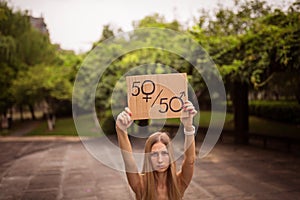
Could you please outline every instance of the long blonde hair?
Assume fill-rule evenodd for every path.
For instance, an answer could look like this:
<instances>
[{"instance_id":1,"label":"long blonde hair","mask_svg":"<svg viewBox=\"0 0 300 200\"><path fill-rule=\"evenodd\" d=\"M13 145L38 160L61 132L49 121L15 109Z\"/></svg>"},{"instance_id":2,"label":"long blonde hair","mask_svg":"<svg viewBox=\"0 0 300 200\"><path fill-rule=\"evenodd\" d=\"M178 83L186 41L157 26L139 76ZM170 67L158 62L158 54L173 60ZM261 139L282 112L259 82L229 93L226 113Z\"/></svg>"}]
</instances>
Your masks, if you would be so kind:
<instances>
[{"instance_id":1,"label":"long blonde hair","mask_svg":"<svg viewBox=\"0 0 300 200\"><path fill-rule=\"evenodd\" d=\"M153 134L152 134L147 140L145 144L145 154L143 170L144 178L144 190L142 196L142 200L153 200L157 199L156 196L157 192L156 191L157 182L153 168L151 163L150 154L153 145L158 142L163 142L161 143L165 144L169 154L170 160L170 164L167 170L167 188L168 198L171 200L178 200L182 199L182 195L179 189L176 173L176 165L174 159L174 155L170 137L167 133L163 132L157 132Z\"/></svg>"}]
</instances>

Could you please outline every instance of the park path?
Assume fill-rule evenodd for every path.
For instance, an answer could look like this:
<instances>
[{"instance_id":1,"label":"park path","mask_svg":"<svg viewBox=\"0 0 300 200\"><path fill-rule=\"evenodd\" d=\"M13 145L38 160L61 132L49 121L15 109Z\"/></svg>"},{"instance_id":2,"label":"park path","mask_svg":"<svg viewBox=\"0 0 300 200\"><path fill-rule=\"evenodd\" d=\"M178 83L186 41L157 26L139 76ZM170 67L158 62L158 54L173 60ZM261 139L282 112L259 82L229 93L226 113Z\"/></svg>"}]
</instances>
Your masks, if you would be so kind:
<instances>
[{"instance_id":1,"label":"park path","mask_svg":"<svg viewBox=\"0 0 300 200\"><path fill-rule=\"evenodd\" d=\"M6 200L13 199L38 199L51 200L72 199L95 200L123 200L134 199L125 179L125 174L107 167L95 159L85 148L79 138L73 137L1 137L0 142L0 199ZM239 146L224 144L217 144L211 153L203 159L197 159L194 177L185 195L184 200L203 199L228 199L232 200L253 199L271 200L282 199L300 199L300 158L295 155L248 146ZM97 145L106 145L99 140Z\"/></svg>"},{"instance_id":2,"label":"park path","mask_svg":"<svg viewBox=\"0 0 300 200\"><path fill-rule=\"evenodd\" d=\"M18 127L14 130L12 131L11 136L23 136L35 129L41 122L42 121L36 120L31 120L29 121L28 119L28 121L21 123L23 124L18 125Z\"/></svg>"}]
</instances>

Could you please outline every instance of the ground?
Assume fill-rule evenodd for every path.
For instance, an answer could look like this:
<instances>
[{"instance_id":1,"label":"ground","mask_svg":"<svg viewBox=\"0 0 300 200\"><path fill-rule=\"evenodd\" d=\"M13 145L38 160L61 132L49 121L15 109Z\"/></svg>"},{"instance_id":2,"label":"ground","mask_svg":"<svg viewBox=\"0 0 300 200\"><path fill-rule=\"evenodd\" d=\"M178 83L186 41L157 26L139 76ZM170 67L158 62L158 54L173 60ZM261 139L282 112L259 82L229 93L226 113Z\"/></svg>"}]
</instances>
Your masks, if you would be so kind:
<instances>
[{"instance_id":1,"label":"ground","mask_svg":"<svg viewBox=\"0 0 300 200\"><path fill-rule=\"evenodd\" d=\"M125 174L104 165L92 156L77 137L1 137L0 142L0 199L75 199L92 200L96 199L121 200L135 199L127 184ZM192 181L184 196L184 200L201 199L264 199L297 199L300 195L300 157L289 153L264 149L252 146L239 146L219 142L208 156L202 159L197 159L195 171ZM101 140L97 140L97 145L105 145ZM109 156L111 152L106 152Z\"/></svg>"}]
</instances>

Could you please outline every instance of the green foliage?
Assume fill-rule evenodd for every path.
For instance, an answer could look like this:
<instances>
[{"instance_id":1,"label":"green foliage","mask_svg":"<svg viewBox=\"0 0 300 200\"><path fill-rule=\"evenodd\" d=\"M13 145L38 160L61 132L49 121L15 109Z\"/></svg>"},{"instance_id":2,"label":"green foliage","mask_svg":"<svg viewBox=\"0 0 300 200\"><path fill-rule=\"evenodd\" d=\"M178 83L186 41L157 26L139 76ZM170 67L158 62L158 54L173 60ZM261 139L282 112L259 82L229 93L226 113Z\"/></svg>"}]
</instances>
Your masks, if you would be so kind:
<instances>
[{"instance_id":1,"label":"green foliage","mask_svg":"<svg viewBox=\"0 0 300 200\"><path fill-rule=\"evenodd\" d=\"M297 102L283 101L251 101L249 104L249 111L251 115L252 115L283 122L300 124L300 106Z\"/></svg>"},{"instance_id":2,"label":"green foliage","mask_svg":"<svg viewBox=\"0 0 300 200\"><path fill-rule=\"evenodd\" d=\"M247 105L248 101L247 96L250 87L250 92L263 92L271 94L276 97L286 95L290 98L292 95L300 104L300 87L299 64L300 53L299 49L300 39L299 18L300 20L299 2L291 5L287 12L280 9L274 9L268 6L266 2L258 0L250 1L235 1L236 5L232 8L219 8L212 17L203 11L204 15L200 17L199 23L190 30L190 32L200 44L204 46L218 66L225 82L229 97L233 102L235 117L234 123L236 129L242 129L248 132L249 122ZM293 86L286 89L286 86ZM289 90L288 95L285 91ZM285 84L279 84L284 82L286 80Z\"/></svg>"},{"instance_id":3,"label":"green foliage","mask_svg":"<svg viewBox=\"0 0 300 200\"><path fill-rule=\"evenodd\" d=\"M45 94L36 88L41 87L46 87L51 88L51 85L46 85L47 81L49 83L53 82L52 80L48 81L48 78L52 78L44 68L45 65L49 66L59 61L55 54L56 49L51 43L48 35L43 34L31 26L28 13L19 11L15 12L9 7L5 1L0 1L0 81L0 89L1 93L0 98L1 102L0 107L0 112L5 112L16 103L20 105L23 104L28 104L32 105L41 99L41 95ZM53 94L55 98L65 98L62 91L61 87L66 85L64 81L60 81L61 86L57 86L52 89L51 95ZM53 92L54 89L58 91Z\"/></svg>"},{"instance_id":4,"label":"green foliage","mask_svg":"<svg viewBox=\"0 0 300 200\"><path fill-rule=\"evenodd\" d=\"M69 67L73 67L75 70L79 66L83 59L83 55L76 55L73 51L67 50L59 50L57 51L56 52L56 56L58 57L57 64L61 66Z\"/></svg>"},{"instance_id":5,"label":"green foliage","mask_svg":"<svg viewBox=\"0 0 300 200\"><path fill-rule=\"evenodd\" d=\"M0 53L1 57L1 61L4 62L11 62L12 60L13 54L15 53L16 49L16 44L14 38L10 36L5 36L0 34L0 48L1 52Z\"/></svg>"},{"instance_id":6,"label":"green foliage","mask_svg":"<svg viewBox=\"0 0 300 200\"><path fill-rule=\"evenodd\" d=\"M104 133L107 135L111 135L116 134L115 127L115 121L113 116L111 112L112 111L107 111L104 118L100 118L100 122L99 122L103 132Z\"/></svg>"},{"instance_id":7,"label":"green foliage","mask_svg":"<svg viewBox=\"0 0 300 200\"><path fill-rule=\"evenodd\" d=\"M133 25L135 29L140 28L154 27L159 28L166 28L178 31L180 30L180 26L179 22L175 20L171 22L166 22L165 18L157 13L154 14L149 16L147 16L142 19L138 21L133 22Z\"/></svg>"},{"instance_id":8,"label":"green foliage","mask_svg":"<svg viewBox=\"0 0 300 200\"><path fill-rule=\"evenodd\" d=\"M299 3L291 4L288 10L284 11L278 8L275 9L271 7L264 1L254 0L256 1L236 1L235 7L231 8L225 8L221 7L211 16L204 12L196 26L192 27L189 31L195 38L209 53L218 66L227 85L233 82L245 82L257 89L270 89L265 87L261 88L273 79L276 72L278 77L279 72L284 77L288 74L297 87L294 91L294 95L300 103L299 85L300 81L299 71L300 55L299 46L300 42ZM275 85L278 89L279 84ZM275 83L278 79L271 83ZM273 84L269 84L273 88ZM284 91L284 83L282 88Z\"/></svg>"},{"instance_id":9,"label":"green foliage","mask_svg":"<svg viewBox=\"0 0 300 200\"><path fill-rule=\"evenodd\" d=\"M5 113L8 107L12 106L14 99L12 95L7 88L10 88L12 80L15 78L17 71L18 67L22 66L18 61L16 57L16 53L18 48L17 39L22 33L28 29L29 25L28 19L25 18L23 13L19 12L15 13L10 9L5 1L0 1L0 92L1 90L0 99L0 112Z\"/></svg>"},{"instance_id":10,"label":"green foliage","mask_svg":"<svg viewBox=\"0 0 300 200\"><path fill-rule=\"evenodd\" d=\"M31 86L32 86L36 89L37 93L41 93L47 91L49 92L48 95L59 100L63 100L70 99L72 89L71 84L68 80L69 71L70 69L60 66L36 66L25 72L25 76L21 75L20 79L24 82L28 81L30 87ZM40 75L37 75L39 71Z\"/></svg>"},{"instance_id":11,"label":"green foliage","mask_svg":"<svg viewBox=\"0 0 300 200\"><path fill-rule=\"evenodd\" d=\"M80 99L74 95L74 97L81 108L90 109L84 107L90 103L86 103L94 100L91 95L92 92L86 90L91 84L95 84L90 80L95 80L96 70L103 73L98 83L96 94L96 105L98 112L103 114L105 110L110 109L110 102L115 100L111 100L111 95L116 86L116 84L122 82L121 78L125 73L130 71L131 75L136 74L168 73L164 70L164 66L171 66L175 69L181 72L186 72L191 75L192 68L191 65L178 55L168 51L152 48L142 48L126 54L122 54L123 49L130 41L130 45L134 47L152 46L164 44L167 49L181 48L176 46L176 41L185 40L182 37L174 38L174 43L170 44L165 42L168 35L157 30L153 29L152 33L146 32L132 36L128 35L128 38L120 36L114 38L114 42L104 41L103 46L100 42L99 47L100 48L94 47L90 54L88 55L83 63L85 70L80 71L80 77L84 77L78 83L83 90L77 93L84 97ZM120 107L125 106L127 101L123 99L126 95L126 89L120 87L120 98L117 99ZM107 63L107 68L103 71L104 65L100 68L94 67L107 62L107 58L115 56L114 55L123 55L111 63ZM151 24L161 24L161 21L156 21L156 17L150 17ZM158 64L154 67L149 67L154 63ZM136 70L132 70L138 66L143 66ZM147 20L142 22L145 26ZM110 33L113 31L104 30ZM103 32L102 37L106 34Z\"/></svg>"},{"instance_id":12,"label":"green foliage","mask_svg":"<svg viewBox=\"0 0 300 200\"><path fill-rule=\"evenodd\" d=\"M105 126L110 127L113 121L111 113L104 112L110 109L110 103L123 108L126 104L126 92L124 74L172 73L167 67L171 67L175 70L187 73L189 81L200 99L204 101L203 95L208 95L205 82L201 76L196 76L198 72L185 60L179 55L160 49L151 48L143 49L138 49L130 53L122 54L122 45L129 43L133 46L155 46L161 44L167 49L174 49L184 52L178 44L189 39L184 36L177 36L173 38L174 43L170 44L166 42L168 35L157 32L145 33L139 35L114 38L116 42L98 49L95 44L105 43L119 32L112 29L110 25L104 25L99 41L94 44L93 51L89 54L80 56L71 51L60 50L57 46L52 45L48 35L43 35L30 26L28 13L19 11L15 13L4 0L0 2L0 112L4 112L14 104L32 104L42 101L49 101L54 108L57 102L71 101L72 84L84 56L86 56L85 69L82 73L84 80L80 80L81 88L79 94L84 97L79 103L84 109L87 102L94 101L92 93L85 89L94 83L90 80L97 80L95 70L102 70L94 67L103 62L108 66L100 80L97 88L95 100L98 113L106 119ZM251 1L236 1L236 5L230 9L221 7L211 16L204 12L195 26L191 27L188 31L194 38L209 54L217 65L228 90L230 91L233 82L245 82L252 86L252 91L275 91L288 98L297 98L300 103L300 78L299 74L300 44L299 2L291 5L288 10L274 9L265 2L258 0ZM135 29L149 27L170 29L184 32L181 26L177 21L167 22L164 17L158 14L154 14L132 23ZM206 63L208 59L203 52L196 52L195 55L186 55L198 64ZM123 55L110 63L105 63L108 58L116 55ZM115 88L119 91L118 95L112 99L111 95ZM286 111L273 111L277 113ZM190 46L192 51L194 46Z\"/></svg>"},{"instance_id":13,"label":"green foliage","mask_svg":"<svg viewBox=\"0 0 300 200\"><path fill-rule=\"evenodd\" d=\"M16 103L21 104L25 104L32 105L36 102L46 101L50 107L53 112L57 111L59 108L59 103L67 100L71 101L72 88L72 84L69 80L69 76L71 68L67 68L62 66L49 66L37 65L28 69L30 70L20 72L17 77L12 83L11 92L17 100Z\"/></svg>"},{"instance_id":14,"label":"green foliage","mask_svg":"<svg viewBox=\"0 0 300 200\"><path fill-rule=\"evenodd\" d=\"M82 58L76 55L71 51L60 50L59 46L51 44L49 35L43 33L31 26L29 13L20 11L15 12L9 7L5 1L0 1L0 89L1 93L0 98L0 112L4 112L15 104L22 105L34 105L41 102L47 102L53 111L57 109L61 103L70 107L72 86L77 71L77 67L80 63Z\"/></svg>"},{"instance_id":15,"label":"green foliage","mask_svg":"<svg viewBox=\"0 0 300 200\"><path fill-rule=\"evenodd\" d=\"M20 59L22 62L28 66L33 66L42 63L47 64L51 64L55 62L57 58L55 56L55 47L50 43L49 36L44 34L40 32L34 28L30 28L25 32L17 39L18 49L17 53L18 59Z\"/></svg>"}]
</instances>

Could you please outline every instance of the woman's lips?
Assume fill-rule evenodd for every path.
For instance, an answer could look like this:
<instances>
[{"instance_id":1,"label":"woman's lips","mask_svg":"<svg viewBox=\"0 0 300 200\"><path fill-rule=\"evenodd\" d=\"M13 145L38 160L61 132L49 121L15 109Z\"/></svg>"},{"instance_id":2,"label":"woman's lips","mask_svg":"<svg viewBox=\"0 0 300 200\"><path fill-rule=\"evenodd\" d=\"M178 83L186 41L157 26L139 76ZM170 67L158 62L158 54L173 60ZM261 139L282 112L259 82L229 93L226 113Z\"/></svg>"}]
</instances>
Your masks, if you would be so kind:
<instances>
[{"instance_id":1,"label":"woman's lips","mask_svg":"<svg viewBox=\"0 0 300 200\"><path fill-rule=\"evenodd\" d=\"M164 165L157 165L157 168L161 168L160 169L164 168Z\"/></svg>"}]
</instances>

